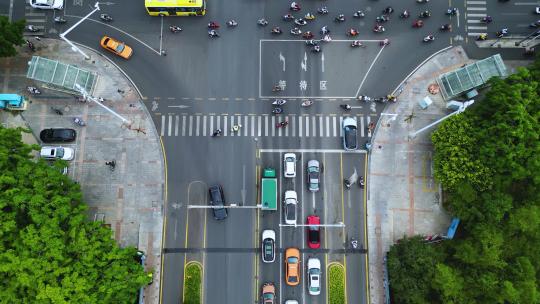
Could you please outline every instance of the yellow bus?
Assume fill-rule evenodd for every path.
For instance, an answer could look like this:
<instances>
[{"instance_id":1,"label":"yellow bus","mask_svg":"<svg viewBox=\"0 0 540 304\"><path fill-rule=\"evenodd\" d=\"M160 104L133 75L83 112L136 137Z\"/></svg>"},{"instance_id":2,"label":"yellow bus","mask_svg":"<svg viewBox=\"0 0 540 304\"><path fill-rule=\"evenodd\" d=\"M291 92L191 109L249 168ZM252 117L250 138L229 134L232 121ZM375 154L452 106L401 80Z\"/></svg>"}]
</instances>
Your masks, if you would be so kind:
<instances>
[{"instance_id":1,"label":"yellow bus","mask_svg":"<svg viewBox=\"0 0 540 304\"><path fill-rule=\"evenodd\" d=\"M145 0L145 6L147 11L149 15L154 16L201 16L205 15L206 11L206 0Z\"/></svg>"}]
</instances>

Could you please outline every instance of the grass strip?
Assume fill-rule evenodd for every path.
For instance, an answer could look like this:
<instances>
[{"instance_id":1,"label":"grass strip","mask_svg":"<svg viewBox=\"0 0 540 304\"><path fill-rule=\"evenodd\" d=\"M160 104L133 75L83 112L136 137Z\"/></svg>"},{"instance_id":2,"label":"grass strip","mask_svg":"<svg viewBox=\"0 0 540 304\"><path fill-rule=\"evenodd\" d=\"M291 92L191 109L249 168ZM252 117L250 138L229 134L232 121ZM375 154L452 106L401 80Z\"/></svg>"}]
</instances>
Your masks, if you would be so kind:
<instances>
[{"instance_id":1,"label":"grass strip","mask_svg":"<svg viewBox=\"0 0 540 304\"><path fill-rule=\"evenodd\" d=\"M185 270L184 291L184 304L201 304L201 296L202 292L201 288L202 282L202 270L199 264L191 263L186 266Z\"/></svg>"},{"instance_id":2,"label":"grass strip","mask_svg":"<svg viewBox=\"0 0 540 304\"><path fill-rule=\"evenodd\" d=\"M334 264L329 266L328 273L328 296L329 304L344 304L345 302L344 274L344 269L342 265L338 264Z\"/></svg>"}]
</instances>

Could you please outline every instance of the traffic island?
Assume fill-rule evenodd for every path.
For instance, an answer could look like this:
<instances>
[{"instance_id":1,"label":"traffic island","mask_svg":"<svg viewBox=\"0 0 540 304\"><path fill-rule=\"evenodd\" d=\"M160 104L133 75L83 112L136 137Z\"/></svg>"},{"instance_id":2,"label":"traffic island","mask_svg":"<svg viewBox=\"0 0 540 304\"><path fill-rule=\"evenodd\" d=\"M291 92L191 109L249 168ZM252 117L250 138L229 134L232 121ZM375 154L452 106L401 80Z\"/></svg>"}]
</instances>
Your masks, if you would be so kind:
<instances>
[{"instance_id":1,"label":"traffic island","mask_svg":"<svg viewBox=\"0 0 540 304\"><path fill-rule=\"evenodd\" d=\"M341 264L337 263L331 263L328 267L328 304L345 304L345 280L344 282L345 277L344 268Z\"/></svg>"},{"instance_id":2,"label":"traffic island","mask_svg":"<svg viewBox=\"0 0 540 304\"><path fill-rule=\"evenodd\" d=\"M202 269L201 265L197 262L190 262L186 264L184 274L184 288L183 303L188 304L201 304L202 287L201 289L202 282Z\"/></svg>"}]
</instances>

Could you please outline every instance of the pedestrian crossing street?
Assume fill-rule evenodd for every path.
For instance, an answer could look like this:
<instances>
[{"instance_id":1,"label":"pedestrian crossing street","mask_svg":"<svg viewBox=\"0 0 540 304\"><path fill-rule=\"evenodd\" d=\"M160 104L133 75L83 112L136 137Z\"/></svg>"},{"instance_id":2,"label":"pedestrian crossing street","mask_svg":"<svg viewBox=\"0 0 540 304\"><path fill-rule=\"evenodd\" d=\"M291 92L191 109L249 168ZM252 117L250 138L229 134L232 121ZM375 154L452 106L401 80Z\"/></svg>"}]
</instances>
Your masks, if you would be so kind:
<instances>
[{"instance_id":1,"label":"pedestrian crossing street","mask_svg":"<svg viewBox=\"0 0 540 304\"><path fill-rule=\"evenodd\" d=\"M475 1L471 0L466 2L466 10L467 28L468 36L478 37L481 34L487 34L487 25L481 21L483 17L487 17L487 1Z\"/></svg>"},{"instance_id":2,"label":"pedestrian crossing street","mask_svg":"<svg viewBox=\"0 0 540 304\"><path fill-rule=\"evenodd\" d=\"M161 136L174 137L211 136L215 129L219 129L223 130L221 136L268 137L342 137L342 122L345 116L327 115L329 116L298 116L294 115L286 116L253 115L174 115L162 115L160 119L161 123L157 126ZM375 117L356 115L358 126L358 136L363 137L371 137L371 130L367 130L371 122L375 122ZM289 122L287 127L283 128L276 128L276 124L286 120ZM233 130L233 126L238 126L238 131Z\"/></svg>"}]
</instances>

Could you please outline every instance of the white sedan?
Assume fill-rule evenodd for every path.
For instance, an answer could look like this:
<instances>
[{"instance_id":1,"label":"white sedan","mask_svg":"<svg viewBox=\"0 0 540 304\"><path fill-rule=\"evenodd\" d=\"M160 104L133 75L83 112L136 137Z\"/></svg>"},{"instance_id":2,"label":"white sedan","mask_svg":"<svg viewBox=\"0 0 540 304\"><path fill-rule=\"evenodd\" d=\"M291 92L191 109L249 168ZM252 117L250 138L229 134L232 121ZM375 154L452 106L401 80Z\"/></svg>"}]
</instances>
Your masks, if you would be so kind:
<instances>
[{"instance_id":1,"label":"white sedan","mask_svg":"<svg viewBox=\"0 0 540 304\"><path fill-rule=\"evenodd\" d=\"M284 154L284 177L289 178L294 178L296 175L296 155L293 153L288 153Z\"/></svg>"},{"instance_id":2,"label":"white sedan","mask_svg":"<svg viewBox=\"0 0 540 304\"><path fill-rule=\"evenodd\" d=\"M284 207L285 211L284 213L285 217L285 223L289 225L296 225L297 223L297 194L295 191L289 190L285 192L285 197L284 201L285 205Z\"/></svg>"},{"instance_id":3,"label":"white sedan","mask_svg":"<svg viewBox=\"0 0 540 304\"><path fill-rule=\"evenodd\" d=\"M74 151L72 148L60 147L42 147L40 153L41 158L52 160L60 159L65 160L72 160L74 157Z\"/></svg>"},{"instance_id":4,"label":"white sedan","mask_svg":"<svg viewBox=\"0 0 540 304\"><path fill-rule=\"evenodd\" d=\"M38 9L62 9L63 7L64 1L62 0L30 0L30 3L31 7Z\"/></svg>"},{"instance_id":5,"label":"white sedan","mask_svg":"<svg viewBox=\"0 0 540 304\"><path fill-rule=\"evenodd\" d=\"M320 281L321 277L321 264L319 259L317 258L309 258L308 261L307 265L308 269L308 291L310 295L319 295L321 291L321 285Z\"/></svg>"}]
</instances>

